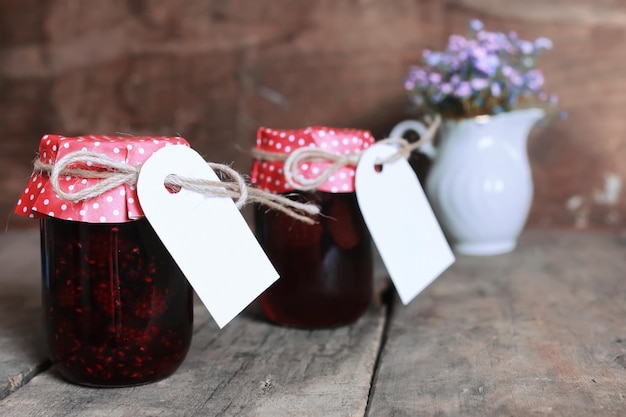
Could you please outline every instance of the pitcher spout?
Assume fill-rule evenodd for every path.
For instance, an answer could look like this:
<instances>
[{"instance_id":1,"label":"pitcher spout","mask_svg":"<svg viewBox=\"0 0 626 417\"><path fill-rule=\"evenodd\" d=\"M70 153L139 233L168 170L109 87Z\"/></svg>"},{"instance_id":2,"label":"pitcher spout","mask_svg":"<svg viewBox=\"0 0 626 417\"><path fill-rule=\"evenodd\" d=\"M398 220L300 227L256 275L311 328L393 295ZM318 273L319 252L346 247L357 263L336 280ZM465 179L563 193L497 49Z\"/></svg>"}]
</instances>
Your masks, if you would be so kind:
<instances>
[{"instance_id":1,"label":"pitcher spout","mask_svg":"<svg viewBox=\"0 0 626 417\"><path fill-rule=\"evenodd\" d=\"M527 109L517 110L510 113L511 117L515 118L519 120L518 128L521 129L524 136L527 136L530 131L534 126L537 122L545 117L545 110L538 108L531 108Z\"/></svg>"}]
</instances>

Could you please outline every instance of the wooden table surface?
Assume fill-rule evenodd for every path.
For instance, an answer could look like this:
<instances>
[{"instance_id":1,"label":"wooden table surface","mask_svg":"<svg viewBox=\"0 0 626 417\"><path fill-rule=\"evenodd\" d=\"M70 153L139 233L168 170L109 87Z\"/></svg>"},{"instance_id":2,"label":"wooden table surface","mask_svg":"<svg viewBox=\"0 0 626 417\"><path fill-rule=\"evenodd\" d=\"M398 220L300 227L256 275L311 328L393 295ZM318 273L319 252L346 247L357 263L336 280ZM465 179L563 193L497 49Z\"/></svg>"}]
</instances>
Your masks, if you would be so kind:
<instances>
[{"instance_id":1,"label":"wooden table surface","mask_svg":"<svg viewBox=\"0 0 626 417\"><path fill-rule=\"evenodd\" d=\"M626 416L626 238L614 234L534 231L525 231L515 252L494 257L462 257L408 306L403 306L393 292L384 293L361 320L351 326L332 330L306 331L269 325L253 306L220 331L201 304L196 307L194 339L186 361L174 375L162 381L134 388L98 389L76 386L63 381L45 357L41 331L39 242L36 231L0 234L0 399L0 416L402 416ZM385 282L385 270L379 265L377 276Z\"/></svg>"}]
</instances>

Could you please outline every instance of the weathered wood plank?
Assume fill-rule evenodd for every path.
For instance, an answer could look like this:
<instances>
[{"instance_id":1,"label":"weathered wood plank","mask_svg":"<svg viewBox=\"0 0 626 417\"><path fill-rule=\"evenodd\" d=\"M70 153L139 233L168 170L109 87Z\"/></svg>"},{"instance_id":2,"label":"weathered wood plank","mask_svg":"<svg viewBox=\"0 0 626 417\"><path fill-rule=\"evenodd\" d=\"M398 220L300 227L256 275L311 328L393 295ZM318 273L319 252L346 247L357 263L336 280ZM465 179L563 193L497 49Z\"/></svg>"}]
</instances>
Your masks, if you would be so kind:
<instances>
[{"instance_id":1,"label":"weathered wood plank","mask_svg":"<svg viewBox=\"0 0 626 417\"><path fill-rule=\"evenodd\" d=\"M623 416L626 411L626 302L626 240L607 234L550 233L534 231L524 234L517 250L511 254L486 258L462 258L407 308L396 304L375 382L368 416L523 416L549 414L573 416Z\"/></svg>"},{"instance_id":2,"label":"weathered wood plank","mask_svg":"<svg viewBox=\"0 0 626 417\"><path fill-rule=\"evenodd\" d=\"M623 2L611 0L596 0L592 2L587 0L568 0L567 3L549 2L541 0L528 0L524 2L513 0L446 0L447 7L459 8L477 11L494 16L520 18L532 21L540 21L552 23L562 23L622 25L626 24L626 8Z\"/></svg>"},{"instance_id":3,"label":"weathered wood plank","mask_svg":"<svg viewBox=\"0 0 626 417\"><path fill-rule=\"evenodd\" d=\"M33 231L28 233L0 233L0 391L0 398L4 398L27 382L47 364L46 355L42 348L40 286L39 235Z\"/></svg>"},{"instance_id":4,"label":"weathered wood plank","mask_svg":"<svg viewBox=\"0 0 626 417\"><path fill-rule=\"evenodd\" d=\"M373 368L382 331L384 313L380 310L373 310L356 325L335 330L309 332L272 326L264 322L257 316L243 316L219 331L203 309L198 308L193 344L186 361L173 376L160 382L133 388L117 389L94 389L75 386L63 381L53 372L47 372L36 377L28 384L0 402L0 414L15 416L151 416L250 415L273 416L306 415L343 416L364 415Z\"/></svg>"},{"instance_id":5,"label":"weathered wood plank","mask_svg":"<svg viewBox=\"0 0 626 417\"><path fill-rule=\"evenodd\" d=\"M202 306L197 304L194 335L192 346L185 362L173 376L160 382L134 388L114 389L92 389L66 383L56 373L53 368L35 377L27 384L0 402L0 415L21 416L40 416L44 415L65 416L230 416L289 416L293 415L356 416L364 414L375 363L382 337L386 309L374 302L366 315L353 326L330 330L308 331L279 327L268 324L253 306L220 331ZM34 343L17 336L13 331L3 337L12 343L6 348L2 344L2 351L32 350ZM13 259L6 259L5 265L20 265L24 262L39 265L39 260L14 255ZM13 302L1 297L1 312ZM15 362L26 363L23 352L16 355ZM0 240L2 249L14 243ZM378 277L385 273L379 266ZM20 328L30 326L22 322Z\"/></svg>"},{"instance_id":6,"label":"weathered wood plank","mask_svg":"<svg viewBox=\"0 0 626 417\"><path fill-rule=\"evenodd\" d=\"M0 135L12 145L0 145L0 212L9 212L24 185L40 137L46 133L72 134L103 133L183 135L193 147L212 161L229 163L244 174L250 169L250 157L245 151L254 145L255 133L260 125L287 128L318 124L339 125L373 130L380 137L402 116L406 100L402 86L407 64L417 56L429 37L440 32L441 8L438 1L399 0L392 2L310 0L296 2L288 0L257 1L177 0L166 2L115 0L94 6L64 0L49 5L31 0L22 3L0 0L0 32L8 32L4 43L0 38Z\"/></svg>"},{"instance_id":7,"label":"weathered wood plank","mask_svg":"<svg viewBox=\"0 0 626 417\"><path fill-rule=\"evenodd\" d=\"M423 48L441 49L451 33L465 33L469 19L482 18L489 30L516 31L524 38L549 36L556 47L541 59L549 91L559 94L562 109L569 113L569 119L536 132L529 145L536 193L528 224L534 227L603 228L618 229L626 227L626 194L624 190L626 148L623 139L626 123L621 111L626 104L626 60L622 51L626 32L626 3L615 0L575 0L552 2L541 0L488 0L302 1L276 0L238 1L176 0L165 1L113 0L96 5L72 1L0 0L0 190L0 213L9 213L28 173L40 137L45 133L78 134L90 133L181 134L201 153L213 161L230 163L242 173L249 169L248 149L259 126L300 127L310 124L331 124L372 130L377 138L385 135L395 123L408 116L403 81L408 66L417 63ZM13 225L26 228L30 223L16 220Z\"/></svg>"},{"instance_id":8,"label":"weathered wood plank","mask_svg":"<svg viewBox=\"0 0 626 417\"><path fill-rule=\"evenodd\" d=\"M580 234L559 232L527 231L515 253L489 258L462 258L408 307L395 304L367 411L371 416L434 415L446 416L555 414L573 416L621 416L626 408L626 329L624 325L626 286L624 282L626 239L606 234ZM124 389L90 389L66 383L51 368L0 401L0 414L15 416L91 416L248 415L263 416L320 415L363 416L385 324L385 309L376 304L356 325L334 330L308 332L268 325L252 307L220 332L202 306L197 305L194 341L186 361L175 375L156 384ZM38 241L36 233L14 234L0 235L0 256L3 291L0 297L0 368L8 382L2 389L9 394L11 378L27 371L30 378L42 360L39 337L39 276ZM385 275L379 266L378 277Z\"/></svg>"}]
</instances>

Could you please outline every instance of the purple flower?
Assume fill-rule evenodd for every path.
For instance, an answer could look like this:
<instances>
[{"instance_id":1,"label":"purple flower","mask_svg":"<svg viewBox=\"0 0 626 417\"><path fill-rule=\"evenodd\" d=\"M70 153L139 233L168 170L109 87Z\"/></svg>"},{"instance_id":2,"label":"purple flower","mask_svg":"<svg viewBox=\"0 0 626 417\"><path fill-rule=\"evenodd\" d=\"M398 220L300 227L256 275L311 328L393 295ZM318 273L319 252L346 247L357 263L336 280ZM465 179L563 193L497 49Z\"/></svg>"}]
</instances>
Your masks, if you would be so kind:
<instances>
[{"instance_id":1,"label":"purple flower","mask_svg":"<svg viewBox=\"0 0 626 417\"><path fill-rule=\"evenodd\" d=\"M537 69L533 69L526 73L526 83L528 87L531 91L537 92L543 87L544 83L544 79L542 71Z\"/></svg>"},{"instance_id":2,"label":"purple flower","mask_svg":"<svg viewBox=\"0 0 626 417\"><path fill-rule=\"evenodd\" d=\"M488 87L489 86L489 82L487 79L483 78L475 78L470 81L471 86L475 91L479 91L484 89Z\"/></svg>"},{"instance_id":3,"label":"purple flower","mask_svg":"<svg viewBox=\"0 0 626 417\"><path fill-rule=\"evenodd\" d=\"M536 39L534 44L536 49L543 49L548 50L552 49L553 45L553 44L551 40L545 37L541 37Z\"/></svg>"},{"instance_id":4,"label":"purple flower","mask_svg":"<svg viewBox=\"0 0 626 417\"><path fill-rule=\"evenodd\" d=\"M462 67L464 60L461 59L457 56L450 56L448 62L447 60L447 64L449 68L449 72L453 72L457 71Z\"/></svg>"},{"instance_id":5,"label":"purple flower","mask_svg":"<svg viewBox=\"0 0 626 417\"><path fill-rule=\"evenodd\" d=\"M518 38L516 32L486 32L481 21L474 18L470 23L469 37L454 34L449 37L446 48L442 51L424 50L422 54L422 65L409 69L404 85L414 104L424 111L438 111L443 113L445 117L461 117L479 114L493 114L514 109L522 99L524 106L532 99L546 106L557 105L556 96L551 96L543 92L544 80L543 73L535 67L537 57L541 51L553 48L549 38L541 37L532 42Z\"/></svg>"},{"instance_id":6,"label":"purple flower","mask_svg":"<svg viewBox=\"0 0 626 417\"><path fill-rule=\"evenodd\" d=\"M523 54L529 55L533 53L535 49L534 44L528 41L522 40L520 40L517 44L520 50Z\"/></svg>"},{"instance_id":7,"label":"purple flower","mask_svg":"<svg viewBox=\"0 0 626 417\"><path fill-rule=\"evenodd\" d=\"M439 73L434 72L429 74L428 80L433 84L439 84L442 80L442 75Z\"/></svg>"},{"instance_id":8,"label":"purple flower","mask_svg":"<svg viewBox=\"0 0 626 417\"><path fill-rule=\"evenodd\" d=\"M496 83L493 83L491 86L491 94L495 97L500 97L501 93L501 88L500 84Z\"/></svg>"},{"instance_id":9,"label":"purple flower","mask_svg":"<svg viewBox=\"0 0 626 417\"><path fill-rule=\"evenodd\" d=\"M470 28L475 31L478 32L482 30L483 30L484 27L483 22L477 19L474 19L470 21Z\"/></svg>"},{"instance_id":10,"label":"purple flower","mask_svg":"<svg viewBox=\"0 0 626 417\"><path fill-rule=\"evenodd\" d=\"M509 43L506 37L501 34L490 32L479 32L477 35L477 40L485 49L491 53L495 53L505 48Z\"/></svg>"},{"instance_id":11,"label":"purple flower","mask_svg":"<svg viewBox=\"0 0 626 417\"><path fill-rule=\"evenodd\" d=\"M509 65L506 65L502 67L502 74L506 77L510 77L517 73L515 69Z\"/></svg>"},{"instance_id":12,"label":"purple flower","mask_svg":"<svg viewBox=\"0 0 626 417\"><path fill-rule=\"evenodd\" d=\"M475 60L475 65L476 69L489 76L493 76L497 71L500 64L500 59L496 55L490 54L483 58Z\"/></svg>"},{"instance_id":13,"label":"purple flower","mask_svg":"<svg viewBox=\"0 0 626 417\"><path fill-rule=\"evenodd\" d=\"M443 53L437 52L428 52L430 53L424 55L427 65L434 67L440 64L443 58Z\"/></svg>"},{"instance_id":14,"label":"purple flower","mask_svg":"<svg viewBox=\"0 0 626 417\"><path fill-rule=\"evenodd\" d=\"M442 94L447 95L451 94L453 91L452 85L448 83L444 83L440 85L440 90Z\"/></svg>"},{"instance_id":15,"label":"purple flower","mask_svg":"<svg viewBox=\"0 0 626 417\"><path fill-rule=\"evenodd\" d=\"M524 81L522 76L519 73L515 72L509 77L509 80L513 86L517 87L521 87L522 86Z\"/></svg>"},{"instance_id":16,"label":"purple flower","mask_svg":"<svg viewBox=\"0 0 626 417\"><path fill-rule=\"evenodd\" d=\"M454 92L454 94L458 97L462 98L470 96L472 93L472 89L469 83L464 81L459 84Z\"/></svg>"},{"instance_id":17,"label":"purple flower","mask_svg":"<svg viewBox=\"0 0 626 417\"><path fill-rule=\"evenodd\" d=\"M459 51L466 47L467 43L467 41L463 36L457 35L451 35L449 38L448 46L448 50L453 51Z\"/></svg>"},{"instance_id":18,"label":"purple flower","mask_svg":"<svg viewBox=\"0 0 626 417\"><path fill-rule=\"evenodd\" d=\"M470 56L474 57L474 58L479 60L484 59L487 57L488 53L486 49L482 47L475 44L472 44L471 48L468 51Z\"/></svg>"},{"instance_id":19,"label":"purple flower","mask_svg":"<svg viewBox=\"0 0 626 417\"><path fill-rule=\"evenodd\" d=\"M409 91L413 90L416 86L416 84L422 84L427 78L427 74L425 70L420 68L413 67L409 71L405 79L405 89Z\"/></svg>"}]
</instances>

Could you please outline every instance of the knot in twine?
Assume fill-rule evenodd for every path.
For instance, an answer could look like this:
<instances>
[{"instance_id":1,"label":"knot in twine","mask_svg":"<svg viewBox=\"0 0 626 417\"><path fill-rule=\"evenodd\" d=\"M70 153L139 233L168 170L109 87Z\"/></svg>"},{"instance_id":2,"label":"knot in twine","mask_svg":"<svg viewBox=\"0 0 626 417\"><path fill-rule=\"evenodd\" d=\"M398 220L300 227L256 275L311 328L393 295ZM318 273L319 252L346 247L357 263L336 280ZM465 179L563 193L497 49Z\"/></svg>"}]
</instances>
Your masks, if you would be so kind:
<instances>
[{"instance_id":1,"label":"knot in twine","mask_svg":"<svg viewBox=\"0 0 626 417\"><path fill-rule=\"evenodd\" d=\"M72 202L77 202L94 198L112 189L125 184L135 187L142 165L133 166L115 160L105 155L90 151L76 151L66 155L53 164L42 163L38 158L34 163L34 171L48 174L52 189L60 198ZM320 213L319 207L312 204L294 201L286 197L270 193L248 186L243 178L237 171L223 164L207 163L221 178L231 179L227 181L215 181L197 178L189 178L173 174L168 175L165 179L164 185L173 189L185 189L205 195L216 197L228 197L236 199L235 203L238 209L249 203L259 203L284 213L308 224L313 224L314 220L309 217ZM60 176L69 176L87 179L101 179L97 183L75 192L66 192L61 189L59 180ZM71 168L77 164L83 164L87 168Z\"/></svg>"},{"instance_id":2,"label":"knot in twine","mask_svg":"<svg viewBox=\"0 0 626 417\"><path fill-rule=\"evenodd\" d=\"M347 166L356 166L360 160L361 152L356 152L342 155L318 148L306 147L297 149L289 154L284 154L261 150L253 149L252 154L255 159L269 161L284 161L284 175L287 182L294 190L311 191L322 185L335 173L340 169ZM377 143L387 143L397 145L398 151L377 162L378 166L393 162L401 158L408 159L413 151L417 150L422 144L433 139L441 123L441 116L437 114L423 136L418 140L412 143L403 138L390 138L382 139ZM317 176L312 178L307 178L298 170L299 165L306 162L330 162L331 164Z\"/></svg>"}]
</instances>

